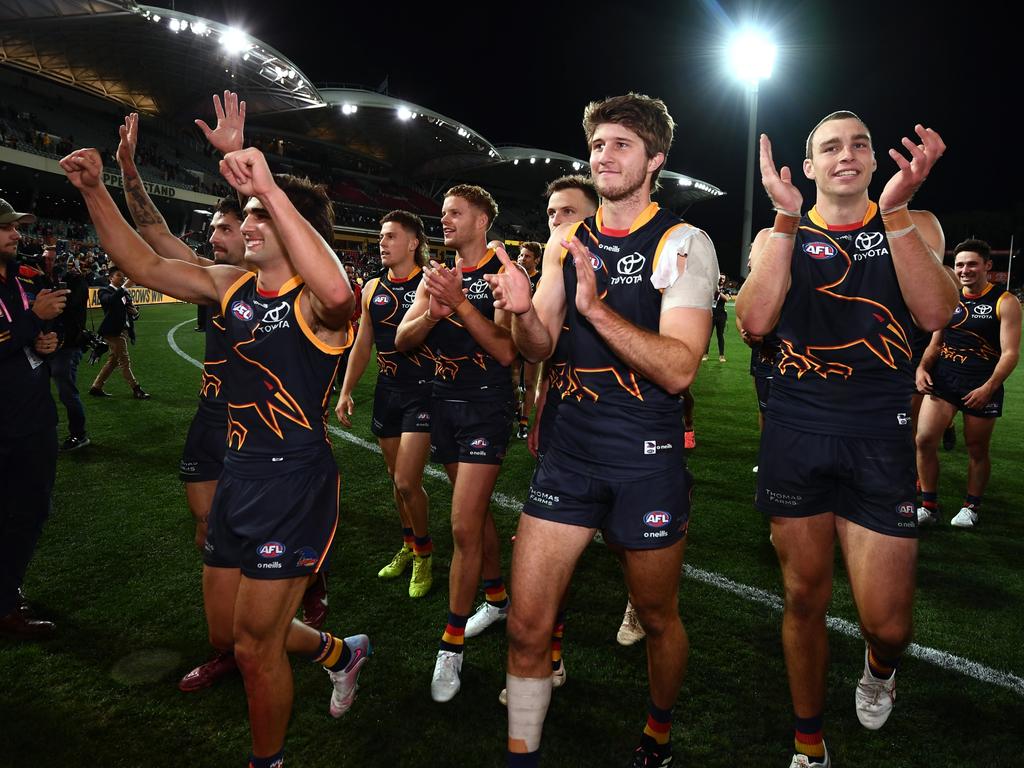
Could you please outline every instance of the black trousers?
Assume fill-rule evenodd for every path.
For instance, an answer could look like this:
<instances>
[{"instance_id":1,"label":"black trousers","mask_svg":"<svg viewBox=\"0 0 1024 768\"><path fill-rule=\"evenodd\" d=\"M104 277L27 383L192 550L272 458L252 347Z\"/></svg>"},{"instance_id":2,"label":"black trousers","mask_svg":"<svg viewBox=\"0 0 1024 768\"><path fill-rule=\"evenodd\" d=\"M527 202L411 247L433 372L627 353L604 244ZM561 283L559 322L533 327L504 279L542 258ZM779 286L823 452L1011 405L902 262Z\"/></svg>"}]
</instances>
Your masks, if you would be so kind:
<instances>
[{"instance_id":1,"label":"black trousers","mask_svg":"<svg viewBox=\"0 0 1024 768\"><path fill-rule=\"evenodd\" d=\"M5 549L5 556L0 559L0 616L5 616L15 609L18 592L46 520L49 516L57 463L57 431L55 425L27 436L14 439L0 446L0 539Z\"/></svg>"},{"instance_id":2,"label":"black trousers","mask_svg":"<svg viewBox=\"0 0 1024 768\"><path fill-rule=\"evenodd\" d=\"M709 337L708 343L705 354L706 356L710 351L711 337L717 333L718 347L720 356L724 356L725 348L725 329L727 318L727 314L722 314L712 313L713 327L713 333Z\"/></svg>"}]
</instances>

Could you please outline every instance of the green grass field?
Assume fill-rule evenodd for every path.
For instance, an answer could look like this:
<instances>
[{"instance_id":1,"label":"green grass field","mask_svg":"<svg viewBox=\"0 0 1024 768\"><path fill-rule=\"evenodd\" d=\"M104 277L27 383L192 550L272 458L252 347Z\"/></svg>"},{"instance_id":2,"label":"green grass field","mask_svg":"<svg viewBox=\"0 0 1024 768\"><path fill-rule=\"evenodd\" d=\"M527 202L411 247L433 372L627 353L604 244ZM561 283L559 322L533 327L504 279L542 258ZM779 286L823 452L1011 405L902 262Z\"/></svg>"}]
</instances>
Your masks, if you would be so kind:
<instances>
[{"instance_id":1,"label":"green grass field","mask_svg":"<svg viewBox=\"0 0 1024 768\"><path fill-rule=\"evenodd\" d=\"M115 398L86 401L91 447L60 458L53 513L27 578L26 591L39 610L59 623L59 638L43 644L0 643L0 766L223 767L242 766L249 748L244 691L239 677L200 694L180 694L176 680L208 653L201 602L200 561L176 466L198 390L199 370L168 347L167 331L184 322L173 337L186 353L201 358L202 336L192 332L192 306L145 307L133 356L135 372L154 399L135 402L120 378L106 385ZM832 654L825 731L834 766L1018 766L1024 764L1024 519L1018 511L1024 490L1020 445L1024 442L1024 373L1018 372L1007 385L1007 406L993 442L993 477L977 530L956 532L947 525L924 533L915 614L917 643L960 658L908 656L901 669L897 709L883 731L867 732L856 721L852 695L863 664L863 643L839 631L830 633ZM404 579L386 583L375 578L398 545L398 527L383 461L363 445L335 438L335 452L343 477L342 522L333 557L329 629L341 635L367 631L377 651L362 674L360 694L352 710L338 722L328 716L329 682L318 666L295 660L295 705L287 744L288 766L503 766L506 716L496 697L504 684L505 637L497 629L468 642L462 692L447 706L430 701L429 681L447 604L447 569L451 550L448 483L428 477L435 552L435 588L425 600L409 600ZM791 752L792 722L779 636L780 614L762 594L780 595L780 576L765 522L752 507L757 447L756 405L744 347L730 328L727 363L706 362L695 383L697 444L689 459L697 481L687 560L694 570L683 582L680 603L692 645L688 674L676 711L673 739L679 766L786 766ZM626 597L617 564L602 546L595 545L583 556L574 583L565 643L568 684L554 693L544 737L545 766L624 766L645 722L646 664L644 644L622 649L614 640ZM941 496L946 512L959 508L967 461L962 444L942 458ZM514 445L497 489L511 499L523 498L533 463L521 440ZM370 441L371 370L358 391L355 437ZM857 624L848 587L839 566L831 616ZM503 542L509 542L519 510L498 500L493 506ZM84 393L96 369L83 363L78 379Z\"/></svg>"}]
</instances>

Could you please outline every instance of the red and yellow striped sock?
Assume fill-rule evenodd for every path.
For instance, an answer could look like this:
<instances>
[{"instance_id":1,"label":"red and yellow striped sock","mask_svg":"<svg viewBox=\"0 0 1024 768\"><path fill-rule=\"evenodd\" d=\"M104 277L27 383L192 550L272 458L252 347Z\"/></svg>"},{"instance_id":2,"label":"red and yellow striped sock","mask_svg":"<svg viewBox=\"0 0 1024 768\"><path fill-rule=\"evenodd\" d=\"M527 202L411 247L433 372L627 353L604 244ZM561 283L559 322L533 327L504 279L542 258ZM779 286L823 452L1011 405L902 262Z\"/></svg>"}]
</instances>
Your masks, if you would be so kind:
<instances>
[{"instance_id":1,"label":"red and yellow striped sock","mask_svg":"<svg viewBox=\"0 0 1024 768\"><path fill-rule=\"evenodd\" d=\"M413 529L411 528L403 527L402 531L403 543L406 548L413 549L415 539Z\"/></svg>"},{"instance_id":2,"label":"red and yellow striped sock","mask_svg":"<svg viewBox=\"0 0 1024 768\"><path fill-rule=\"evenodd\" d=\"M483 584L486 602L497 608L505 608L508 604L508 597L501 577L494 579L488 579L484 580Z\"/></svg>"},{"instance_id":3,"label":"red and yellow striped sock","mask_svg":"<svg viewBox=\"0 0 1024 768\"><path fill-rule=\"evenodd\" d=\"M823 736L823 715L819 715L809 718L796 717L794 741L794 748L796 753L806 755L813 762L822 762L825 755L825 750Z\"/></svg>"},{"instance_id":4,"label":"red and yellow striped sock","mask_svg":"<svg viewBox=\"0 0 1024 768\"><path fill-rule=\"evenodd\" d=\"M448 621L440 643L440 650L452 651L458 653L462 653L464 646L464 639L465 627L469 617L468 615L460 615L449 612L448 617Z\"/></svg>"},{"instance_id":5,"label":"red and yellow striped sock","mask_svg":"<svg viewBox=\"0 0 1024 768\"><path fill-rule=\"evenodd\" d=\"M648 704L648 720L643 732L645 738L649 739L659 746L663 746L669 743L672 720L672 709L660 709L649 699Z\"/></svg>"},{"instance_id":6,"label":"red and yellow striped sock","mask_svg":"<svg viewBox=\"0 0 1024 768\"><path fill-rule=\"evenodd\" d=\"M414 537L414 539L412 547L415 554L416 555L422 558L430 556L433 548L432 544L432 540L429 534L422 537Z\"/></svg>"}]
</instances>

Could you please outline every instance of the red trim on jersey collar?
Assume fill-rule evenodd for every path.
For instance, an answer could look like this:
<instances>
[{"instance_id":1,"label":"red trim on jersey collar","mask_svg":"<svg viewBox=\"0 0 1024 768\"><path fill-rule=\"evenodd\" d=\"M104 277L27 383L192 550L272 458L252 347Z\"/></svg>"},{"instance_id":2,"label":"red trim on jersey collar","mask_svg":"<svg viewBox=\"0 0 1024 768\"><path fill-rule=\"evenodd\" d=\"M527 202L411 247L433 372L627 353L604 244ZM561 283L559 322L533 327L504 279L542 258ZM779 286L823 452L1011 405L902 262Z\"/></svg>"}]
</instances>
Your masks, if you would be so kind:
<instances>
[{"instance_id":1,"label":"red trim on jersey collar","mask_svg":"<svg viewBox=\"0 0 1024 768\"><path fill-rule=\"evenodd\" d=\"M615 229L604 227L600 227L599 230L601 234L620 238L628 236L631 230L627 229Z\"/></svg>"},{"instance_id":2,"label":"red trim on jersey collar","mask_svg":"<svg viewBox=\"0 0 1024 768\"><path fill-rule=\"evenodd\" d=\"M877 204L870 200L866 212L862 221L845 224L831 224L825 221L814 205L808 214L808 218L819 227L831 231L843 232L855 230L867 225L876 214L878 209Z\"/></svg>"}]
</instances>

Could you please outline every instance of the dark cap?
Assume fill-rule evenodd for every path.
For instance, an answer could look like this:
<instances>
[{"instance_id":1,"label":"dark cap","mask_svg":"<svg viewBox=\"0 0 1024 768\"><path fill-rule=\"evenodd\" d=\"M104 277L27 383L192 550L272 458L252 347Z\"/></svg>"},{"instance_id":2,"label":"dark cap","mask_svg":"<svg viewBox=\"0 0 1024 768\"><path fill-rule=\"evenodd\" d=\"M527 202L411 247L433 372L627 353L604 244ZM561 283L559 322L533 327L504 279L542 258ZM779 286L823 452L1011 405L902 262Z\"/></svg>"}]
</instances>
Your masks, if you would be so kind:
<instances>
[{"instance_id":1,"label":"dark cap","mask_svg":"<svg viewBox=\"0 0 1024 768\"><path fill-rule=\"evenodd\" d=\"M33 223L37 220L34 214L17 212L5 199L0 199L0 225L14 223Z\"/></svg>"}]
</instances>

